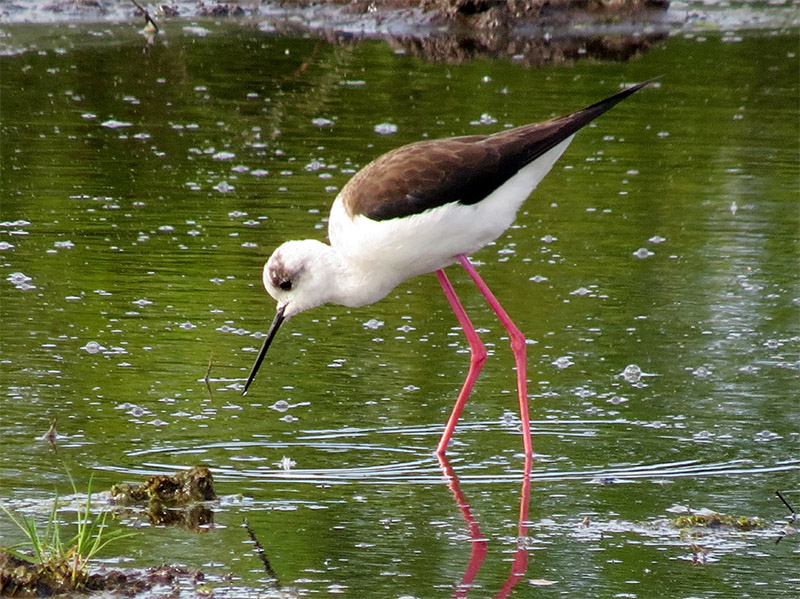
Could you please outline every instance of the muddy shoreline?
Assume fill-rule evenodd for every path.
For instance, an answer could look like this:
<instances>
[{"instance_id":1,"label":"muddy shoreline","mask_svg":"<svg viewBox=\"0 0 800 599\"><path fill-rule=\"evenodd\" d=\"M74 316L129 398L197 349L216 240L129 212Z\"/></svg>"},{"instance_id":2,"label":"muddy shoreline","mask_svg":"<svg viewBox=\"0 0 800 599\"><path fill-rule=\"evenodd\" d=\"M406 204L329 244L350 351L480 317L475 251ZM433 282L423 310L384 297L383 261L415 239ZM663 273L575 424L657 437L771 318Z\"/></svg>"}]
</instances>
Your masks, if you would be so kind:
<instances>
[{"instance_id":1,"label":"muddy shoreline","mask_svg":"<svg viewBox=\"0 0 800 599\"><path fill-rule=\"evenodd\" d=\"M151 4L129 0L48 0L41 3L29 0L18 0L0 7L0 22L12 25L58 26L103 23L129 23L157 41L160 32L171 27L201 24L208 28L230 23L277 35L312 35L335 45L347 45L366 39L382 39L397 52L417 56L426 61L459 64L478 58L509 59L531 66L571 63L588 58L599 60L626 61L644 54L669 35L662 21L666 14L667 0L393 0L381 3L301 0L294 2L199 2L181 0L176 2Z\"/></svg>"},{"instance_id":2,"label":"muddy shoreline","mask_svg":"<svg viewBox=\"0 0 800 599\"><path fill-rule=\"evenodd\" d=\"M355 21L380 25L403 21L407 28L430 27L463 27L483 29L524 25L554 25L578 22L605 22L633 17L644 18L664 12L669 6L669 0L389 0L381 3L368 0L298 0L256 1L240 0L212 1L176 0L152 3L127 0L17 0L2 4L0 18L5 23L55 23L73 21L114 21L134 19L141 15L141 8L150 11L154 18L191 19L210 17L281 17L291 20L324 20L329 27L347 26Z\"/></svg>"},{"instance_id":3,"label":"muddy shoreline","mask_svg":"<svg viewBox=\"0 0 800 599\"><path fill-rule=\"evenodd\" d=\"M722 30L793 28L800 26L800 14L794 9L798 0L787 0L784 5L761 6L744 1L716 6L690 0L389 0L378 2L367 0L199 0L171 0L151 3L135 0L11 0L0 5L0 54L12 54L25 50L15 45L15 31L21 28L90 27L99 24L129 24L156 42L160 33L182 27L185 33L195 25L210 31L233 25L271 35L312 36L337 45L353 44L366 39L381 39L397 52L411 54L427 61L459 64L478 58L513 60L527 65L570 64L580 60L627 61L639 57L671 35Z\"/></svg>"}]
</instances>

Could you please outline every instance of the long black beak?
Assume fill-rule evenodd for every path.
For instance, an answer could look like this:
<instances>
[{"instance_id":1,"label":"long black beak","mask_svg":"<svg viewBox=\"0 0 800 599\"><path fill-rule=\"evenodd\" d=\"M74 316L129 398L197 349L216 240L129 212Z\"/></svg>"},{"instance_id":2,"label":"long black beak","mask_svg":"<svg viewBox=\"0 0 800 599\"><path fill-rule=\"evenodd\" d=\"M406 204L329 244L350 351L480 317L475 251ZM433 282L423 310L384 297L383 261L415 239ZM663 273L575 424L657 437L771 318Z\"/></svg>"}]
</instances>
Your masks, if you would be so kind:
<instances>
[{"instance_id":1,"label":"long black beak","mask_svg":"<svg viewBox=\"0 0 800 599\"><path fill-rule=\"evenodd\" d=\"M284 312L287 305L279 306L279 307L265 339L264 342L242 391L242 396L246 395L249 387L255 377L260 366L263 361L269 347L284 319Z\"/></svg>"}]
</instances>

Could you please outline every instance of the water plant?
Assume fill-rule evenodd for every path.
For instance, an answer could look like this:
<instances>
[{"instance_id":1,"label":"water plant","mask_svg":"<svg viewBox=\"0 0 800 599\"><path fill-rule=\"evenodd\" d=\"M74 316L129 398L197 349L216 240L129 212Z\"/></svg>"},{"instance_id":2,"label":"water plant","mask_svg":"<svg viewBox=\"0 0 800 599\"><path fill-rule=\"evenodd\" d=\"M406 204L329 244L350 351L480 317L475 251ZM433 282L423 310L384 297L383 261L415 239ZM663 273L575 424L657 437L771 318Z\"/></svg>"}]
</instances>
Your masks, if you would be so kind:
<instances>
[{"instance_id":1,"label":"water plant","mask_svg":"<svg viewBox=\"0 0 800 599\"><path fill-rule=\"evenodd\" d=\"M104 510L94 517L92 513L92 478L90 477L87 490L86 500L78 505L76 512L76 533L68 538L63 533L63 525L58 516L59 502L57 494L43 531L35 517L23 514L16 514L0 503L0 508L25 535L26 540L11 547L3 548L7 553L26 561L32 558L37 568L37 578L46 580L52 587L79 589L84 586L89 577L88 568L89 562L110 543L135 534L124 530L109 530L106 523L109 512ZM33 556L25 554L16 549L30 546ZM79 494L71 474L70 479L74 493Z\"/></svg>"}]
</instances>

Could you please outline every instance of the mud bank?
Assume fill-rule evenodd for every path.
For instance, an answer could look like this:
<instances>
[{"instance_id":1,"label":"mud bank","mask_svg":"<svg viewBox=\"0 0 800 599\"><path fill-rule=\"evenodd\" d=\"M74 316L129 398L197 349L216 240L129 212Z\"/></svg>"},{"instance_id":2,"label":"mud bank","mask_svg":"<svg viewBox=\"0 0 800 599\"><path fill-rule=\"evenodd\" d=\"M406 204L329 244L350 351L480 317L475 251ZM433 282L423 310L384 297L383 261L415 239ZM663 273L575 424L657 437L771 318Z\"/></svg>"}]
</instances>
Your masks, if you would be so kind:
<instances>
[{"instance_id":1,"label":"mud bank","mask_svg":"<svg viewBox=\"0 0 800 599\"><path fill-rule=\"evenodd\" d=\"M359 0L236 1L207 1L179 0L151 3L126 0L18 0L5 3L0 12L3 21L36 23L63 22L72 20L91 21L127 20L141 14L141 8L150 11L154 17L193 19L208 17L273 17L281 15L287 19L324 20L331 27L347 26L355 20L379 25L402 24L408 28L454 26L484 28L508 27L529 24L562 24L572 22L587 22L645 16L662 12L669 6L669 0L390 0L382 2Z\"/></svg>"}]
</instances>

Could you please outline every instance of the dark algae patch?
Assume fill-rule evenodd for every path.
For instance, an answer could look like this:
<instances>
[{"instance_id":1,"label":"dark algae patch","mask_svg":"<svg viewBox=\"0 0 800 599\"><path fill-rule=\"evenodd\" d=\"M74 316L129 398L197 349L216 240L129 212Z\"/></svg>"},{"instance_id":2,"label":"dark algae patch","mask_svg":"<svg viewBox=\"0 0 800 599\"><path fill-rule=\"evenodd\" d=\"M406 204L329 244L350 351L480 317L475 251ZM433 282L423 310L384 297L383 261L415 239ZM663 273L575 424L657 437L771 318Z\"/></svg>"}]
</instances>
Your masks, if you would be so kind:
<instances>
[{"instance_id":1,"label":"dark algae patch","mask_svg":"<svg viewBox=\"0 0 800 599\"><path fill-rule=\"evenodd\" d=\"M764 528L768 525L758 518L749 518L745 516L733 516L719 513L709 510L700 510L695 512L691 512L679 515L672 520L672 526L686 532L705 529L712 530L731 530L745 532Z\"/></svg>"},{"instance_id":2,"label":"dark algae patch","mask_svg":"<svg viewBox=\"0 0 800 599\"><path fill-rule=\"evenodd\" d=\"M85 576L84 580L77 586L71 583L68 573L65 569L32 562L5 552L0 551L0 596L15 598L63 596L74 596L76 592L89 594L99 592L113 593L118 596L128 597L146 593L157 587L175 590L180 586L188 584L196 585L205 579L202 572L177 566L165 565L140 570L126 569L99 570Z\"/></svg>"},{"instance_id":3,"label":"dark algae patch","mask_svg":"<svg viewBox=\"0 0 800 599\"><path fill-rule=\"evenodd\" d=\"M206 466L196 466L188 470L178 472L173 475L155 475L142 484L136 486L125 483L116 484L111 488L112 504L129 507L141 506L145 509L149 522L154 525L177 526L196 531L206 530L209 525L213 524L213 512L201 502L218 500L218 496L214 490L212 473Z\"/></svg>"},{"instance_id":4,"label":"dark algae patch","mask_svg":"<svg viewBox=\"0 0 800 599\"><path fill-rule=\"evenodd\" d=\"M181 471L173 475L155 475L142 484L137 486L121 483L112 486L111 491L113 503L120 505L131 505L149 502L157 502L170 506L184 506L194 502L215 500L219 498L214 490L212 473L206 466L195 466L188 470Z\"/></svg>"}]
</instances>

